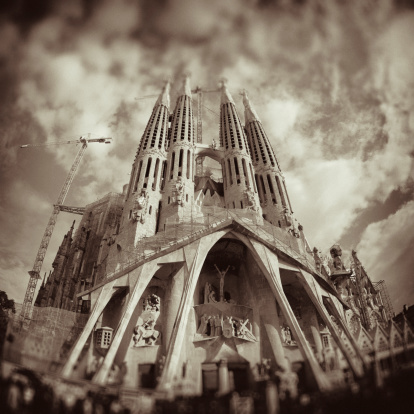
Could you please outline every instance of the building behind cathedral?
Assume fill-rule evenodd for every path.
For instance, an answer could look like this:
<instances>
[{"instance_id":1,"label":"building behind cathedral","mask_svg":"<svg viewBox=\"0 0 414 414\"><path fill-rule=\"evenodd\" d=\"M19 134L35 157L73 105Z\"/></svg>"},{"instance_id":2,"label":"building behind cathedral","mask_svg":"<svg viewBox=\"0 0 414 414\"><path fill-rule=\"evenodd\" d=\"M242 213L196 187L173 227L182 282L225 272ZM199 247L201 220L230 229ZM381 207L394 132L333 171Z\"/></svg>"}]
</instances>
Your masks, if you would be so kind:
<instances>
[{"instance_id":1,"label":"building behind cathedral","mask_svg":"<svg viewBox=\"0 0 414 414\"><path fill-rule=\"evenodd\" d=\"M345 266L339 244L331 247L330 258L322 257L317 248L311 249L289 199L288 188L277 157L258 115L243 91L244 126L225 83L221 84L219 139L211 144L197 142L197 124L194 120L192 94L189 77L185 77L174 107L170 113L169 83L163 88L140 140L131 171L130 181L121 194L111 193L86 207L76 231L73 225L65 236L53 262L53 269L44 281L37 295L30 332L22 332L21 347L25 349L24 355L5 349L5 357L35 369L54 372L72 380L86 380L100 386L119 386L127 395L150 390L175 396L220 395L253 389L255 383L277 376L280 393L288 392L292 398L310 390L326 391L350 387L357 381L373 373L379 383L414 359L414 333L408 321L402 317L398 326L393 320L393 311L384 286L374 286L354 251L350 267ZM35 346L23 345L38 332L46 332L57 319L45 316L63 314L61 341L55 346L44 344L41 356ZM208 159L218 167L219 174L203 174L196 168Z\"/></svg>"}]
</instances>

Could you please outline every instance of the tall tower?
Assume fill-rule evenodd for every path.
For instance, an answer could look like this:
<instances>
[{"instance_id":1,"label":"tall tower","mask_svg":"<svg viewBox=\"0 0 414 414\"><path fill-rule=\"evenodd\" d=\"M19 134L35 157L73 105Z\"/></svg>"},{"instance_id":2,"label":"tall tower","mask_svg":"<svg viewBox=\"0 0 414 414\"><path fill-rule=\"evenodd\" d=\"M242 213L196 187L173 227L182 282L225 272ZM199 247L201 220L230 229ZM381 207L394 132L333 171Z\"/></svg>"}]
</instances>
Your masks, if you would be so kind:
<instances>
[{"instance_id":1,"label":"tall tower","mask_svg":"<svg viewBox=\"0 0 414 414\"><path fill-rule=\"evenodd\" d=\"M285 181L275 154L258 116L248 99L247 92L243 91L242 93L245 110L245 128L252 156L255 173L255 182L257 186L264 218L271 223L280 227L291 226L293 223L291 216L292 210L286 188Z\"/></svg>"},{"instance_id":2,"label":"tall tower","mask_svg":"<svg viewBox=\"0 0 414 414\"><path fill-rule=\"evenodd\" d=\"M158 216L160 208L161 192L164 177L166 158L166 152L165 148L168 131L169 113L169 108L170 100L169 96L170 84L167 82L155 104L152 114L141 139L131 173L131 177L127 193L122 220L122 227L121 231L128 233L128 240L133 238L135 245L138 240L144 236L150 236L156 234Z\"/></svg>"},{"instance_id":3,"label":"tall tower","mask_svg":"<svg viewBox=\"0 0 414 414\"><path fill-rule=\"evenodd\" d=\"M182 86L179 94L172 118L171 127L167 144L168 150L167 167L165 173L165 185L162 200L162 210L160 224L163 225L168 217L175 215L179 217L183 217L185 211L190 211L194 196L194 120L189 76L185 75Z\"/></svg>"},{"instance_id":4,"label":"tall tower","mask_svg":"<svg viewBox=\"0 0 414 414\"><path fill-rule=\"evenodd\" d=\"M251 157L245 134L238 115L233 99L228 90L224 81L222 81L221 90L220 119L220 146L224 148L224 156L222 162L225 201L227 209L239 209L248 208L261 214L261 211L257 190L254 180L254 176Z\"/></svg>"}]
</instances>

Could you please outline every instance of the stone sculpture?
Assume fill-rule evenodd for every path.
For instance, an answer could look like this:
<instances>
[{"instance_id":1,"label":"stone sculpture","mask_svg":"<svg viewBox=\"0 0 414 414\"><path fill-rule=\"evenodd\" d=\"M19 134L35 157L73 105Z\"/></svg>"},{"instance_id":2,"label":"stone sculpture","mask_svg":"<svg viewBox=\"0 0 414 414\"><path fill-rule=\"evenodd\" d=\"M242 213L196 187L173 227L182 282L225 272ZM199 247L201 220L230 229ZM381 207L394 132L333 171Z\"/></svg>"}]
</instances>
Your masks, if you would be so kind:
<instances>
[{"instance_id":1,"label":"stone sculpture","mask_svg":"<svg viewBox=\"0 0 414 414\"><path fill-rule=\"evenodd\" d=\"M182 182L182 178L180 177L178 177L176 183L175 182L174 196L175 198L174 199L175 201L178 205L183 206L184 186Z\"/></svg>"},{"instance_id":2,"label":"stone sculpture","mask_svg":"<svg viewBox=\"0 0 414 414\"><path fill-rule=\"evenodd\" d=\"M247 201L247 209L253 211L253 212L257 212L259 208L256 201L255 196L253 191L250 188L244 191L245 200L246 199Z\"/></svg>"},{"instance_id":3,"label":"stone sculpture","mask_svg":"<svg viewBox=\"0 0 414 414\"><path fill-rule=\"evenodd\" d=\"M135 201L134 206L132 213L132 218L135 222L139 222L144 223L145 221L145 216L148 199L148 193L146 189L142 188L141 192L140 193L137 197Z\"/></svg>"},{"instance_id":4,"label":"stone sculpture","mask_svg":"<svg viewBox=\"0 0 414 414\"><path fill-rule=\"evenodd\" d=\"M220 283L220 302L224 302L224 280L225 276L228 271L230 267L229 265L226 270L222 271L221 272L215 263L215 268L216 268L219 275Z\"/></svg>"},{"instance_id":5,"label":"stone sculpture","mask_svg":"<svg viewBox=\"0 0 414 414\"><path fill-rule=\"evenodd\" d=\"M143 311L138 319L138 322L134 329L133 333L133 338L134 346L136 347L148 345L154 345L161 333L155 329L156 322L159 316L160 310L160 299L156 294L151 294L144 300L143 305Z\"/></svg>"}]
</instances>

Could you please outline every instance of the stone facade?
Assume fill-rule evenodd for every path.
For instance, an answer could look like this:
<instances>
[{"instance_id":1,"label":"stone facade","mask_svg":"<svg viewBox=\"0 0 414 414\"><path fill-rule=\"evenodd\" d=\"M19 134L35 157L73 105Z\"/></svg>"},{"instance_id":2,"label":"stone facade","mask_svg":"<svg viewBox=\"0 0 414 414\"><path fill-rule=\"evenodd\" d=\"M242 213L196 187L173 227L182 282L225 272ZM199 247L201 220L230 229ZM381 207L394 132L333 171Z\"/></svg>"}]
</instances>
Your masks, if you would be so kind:
<instances>
[{"instance_id":1,"label":"stone facade","mask_svg":"<svg viewBox=\"0 0 414 414\"><path fill-rule=\"evenodd\" d=\"M221 86L220 145L195 144L190 84L186 76L172 117L168 111L168 84L162 91L140 143L127 189L117 202L109 202L106 211L113 211L113 218L95 226L97 206L87 209L72 243L72 228L57 255L56 278L62 266L64 276L71 268L76 293L63 295L90 312L89 318L71 351L61 373L65 378L91 381L96 386L115 385L125 390L154 390L161 395L224 395L232 391L242 392L254 388L254 383L278 377L280 395L298 396L298 391L323 391L349 387L374 370L380 379L410 361L404 350L414 346L414 336L408 322L402 331L383 310L381 300L355 253L350 270L342 263L340 246L331 247L331 261L324 260L317 249L310 250L301 226L295 224L283 177L274 152L257 115L244 93L246 135L237 114L235 104L225 84ZM223 184L209 177L194 177L196 157L210 157L223 166ZM45 284L42 295L51 290Z\"/></svg>"}]
</instances>

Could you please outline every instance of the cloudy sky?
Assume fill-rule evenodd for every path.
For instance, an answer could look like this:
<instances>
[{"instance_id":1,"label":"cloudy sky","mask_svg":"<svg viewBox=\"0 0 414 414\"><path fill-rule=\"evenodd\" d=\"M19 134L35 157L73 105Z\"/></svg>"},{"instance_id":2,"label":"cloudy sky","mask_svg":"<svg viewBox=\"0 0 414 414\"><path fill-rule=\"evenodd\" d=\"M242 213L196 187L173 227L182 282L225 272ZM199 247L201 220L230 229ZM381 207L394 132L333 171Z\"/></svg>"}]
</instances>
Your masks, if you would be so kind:
<instances>
[{"instance_id":1,"label":"cloudy sky","mask_svg":"<svg viewBox=\"0 0 414 414\"><path fill-rule=\"evenodd\" d=\"M83 206L111 191L119 192L128 179L136 148L156 98L141 98L158 93L167 77L173 80L173 103L182 72L190 71L193 85L216 90L219 78L225 77L243 120L240 89L246 88L275 149L285 176L296 217L303 226L309 242L326 254L334 242L342 243L345 259L354 248L373 281L386 280L395 310L414 303L414 203L413 199L414 115L414 6L409 1L369 0L341 1L153 0L93 1L9 0L0 5L0 123L1 127L0 202L0 288L18 302L22 302L39 243L54 203L78 149L75 144L23 149L19 145L73 139L89 132L93 137L112 136L114 141L112 145L90 144L65 204ZM210 92L204 102L213 112L205 110L204 142L218 138L219 96ZM72 220L81 218L61 212L42 270L50 270L54 254Z\"/></svg>"}]
</instances>

